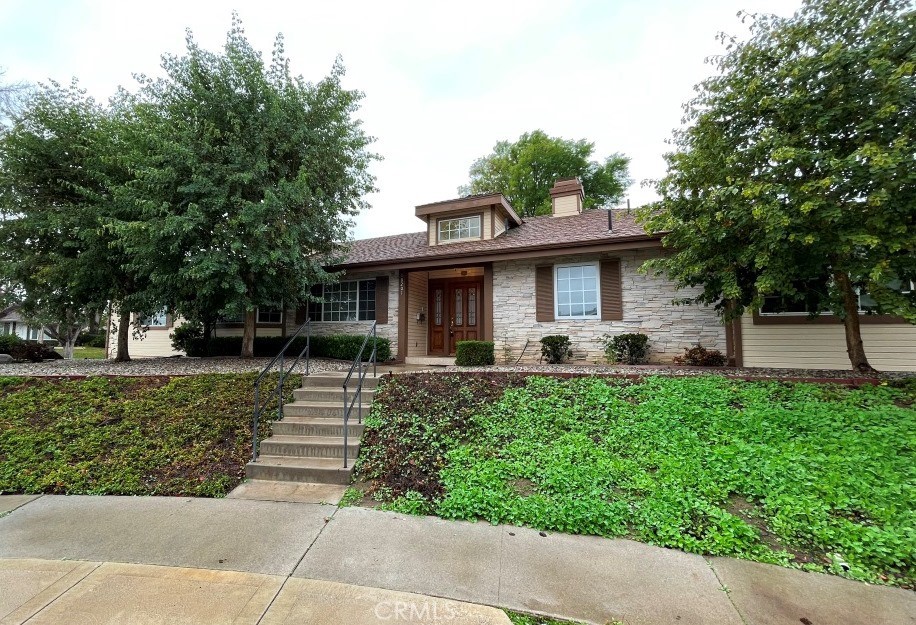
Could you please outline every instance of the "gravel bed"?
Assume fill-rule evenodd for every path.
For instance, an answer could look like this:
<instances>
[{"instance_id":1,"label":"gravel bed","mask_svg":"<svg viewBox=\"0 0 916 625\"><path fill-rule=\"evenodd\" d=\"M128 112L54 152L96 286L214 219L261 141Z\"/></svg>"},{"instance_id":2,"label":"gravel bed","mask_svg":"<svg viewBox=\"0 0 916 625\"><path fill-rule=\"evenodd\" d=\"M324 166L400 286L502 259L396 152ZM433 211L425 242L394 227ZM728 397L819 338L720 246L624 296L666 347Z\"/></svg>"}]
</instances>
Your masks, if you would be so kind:
<instances>
[{"instance_id":1,"label":"gravel bed","mask_svg":"<svg viewBox=\"0 0 916 625\"><path fill-rule=\"evenodd\" d=\"M595 374L629 376L662 375L673 376L693 376L714 374L740 378L771 379L849 380L892 379L903 379L916 376L915 372L880 372L874 376L866 376L850 370L801 369L713 367L672 366L666 365L547 365L532 365L473 367L461 367L453 366L430 368L425 371L452 372L502 372L567 374L590 375Z\"/></svg>"},{"instance_id":2,"label":"gravel bed","mask_svg":"<svg viewBox=\"0 0 916 625\"><path fill-rule=\"evenodd\" d=\"M236 357L212 358L167 357L137 359L124 363L101 359L52 360L37 363L18 363L0 364L0 376L75 376L116 375L120 376L189 375L209 373L236 373L260 371L270 362L270 358L241 359ZM323 359L310 359L310 373L347 369L351 363L342 361ZM304 372L304 363L300 363L295 370Z\"/></svg>"}]
</instances>

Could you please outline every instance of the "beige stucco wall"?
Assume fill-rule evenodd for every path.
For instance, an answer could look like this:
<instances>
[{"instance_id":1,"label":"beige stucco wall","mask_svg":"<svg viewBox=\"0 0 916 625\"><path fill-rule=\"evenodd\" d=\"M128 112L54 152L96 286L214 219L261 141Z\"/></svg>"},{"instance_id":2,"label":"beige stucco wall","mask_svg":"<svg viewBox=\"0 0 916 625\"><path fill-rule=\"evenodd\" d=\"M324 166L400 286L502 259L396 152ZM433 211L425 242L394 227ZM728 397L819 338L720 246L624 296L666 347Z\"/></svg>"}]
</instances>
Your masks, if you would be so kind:
<instances>
[{"instance_id":1,"label":"beige stucco wall","mask_svg":"<svg viewBox=\"0 0 916 625\"><path fill-rule=\"evenodd\" d=\"M742 344L744 365L750 367L791 367L821 369L852 369L846 351L843 325L837 324L755 325L751 316L744 316L742 320ZM916 326L909 324L861 324L861 330L864 349L871 365L880 370L916 371Z\"/></svg>"},{"instance_id":2,"label":"beige stucco wall","mask_svg":"<svg viewBox=\"0 0 916 625\"><path fill-rule=\"evenodd\" d=\"M176 324L181 325L183 319L179 318L174 321L173 325L167 328L150 329L141 337L137 339L132 328L129 336L128 351L131 358L145 358L183 355L183 351L177 351L172 348L170 336ZM117 354L118 315L116 311L112 314L108 344L108 358L115 358Z\"/></svg>"},{"instance_id":3,"label":"beige stucco wall","mask_svg":"<svg viewBox=\"0 0 916 625\"><path fill-rule=\"evenodd\" d=\"M708 348L720 349L724 354L726 348L724 328L712 308L697 306L679 306L672 303L673 298L686 296L688 291L677 291L669 280L659 276L643 275L636 270L650 256L647 251L620 255L623 311L623 321L582 320L536 321L535 266L565 262L585 262L599 260L598 255L568 256L551 259L495 262L493 268L493 308L495 348L497 363L504 363L507 353L513 363L521 355L525 342L530 341L521 362L537 362L540 357L540 338L554 334L570 335L573 354L572 362L605 362L601 336L641 331L650 337L650 361L655 362L669 362L686 348L699 343Z\"/></svg>"}]
</instances>

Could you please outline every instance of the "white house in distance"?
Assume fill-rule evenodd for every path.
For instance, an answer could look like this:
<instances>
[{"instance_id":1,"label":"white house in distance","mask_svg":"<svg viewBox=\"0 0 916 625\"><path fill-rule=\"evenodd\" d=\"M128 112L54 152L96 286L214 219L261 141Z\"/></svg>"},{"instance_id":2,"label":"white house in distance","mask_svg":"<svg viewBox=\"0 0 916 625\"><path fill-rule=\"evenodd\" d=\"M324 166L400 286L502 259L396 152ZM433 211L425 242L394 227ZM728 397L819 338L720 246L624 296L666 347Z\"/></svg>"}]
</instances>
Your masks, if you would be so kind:
<instances>
[{"instance_id":1,"label":"white house in distance","mask_svg":"<svg viewBox=\"0 0 916 625\"><path fill-rule=\"evenodd\" d=\"M811 319L803 312L778 311L776 297L761 312L724 325L710 307L674 305L673 300L685 296L666 277L638 272L645 260L664 253L660 236L643 231L629 210L583 210L584 191L578 179L560 179L551 190L552 214L522 219L501 194L484 194L417 206L414 213L425 225L419 232L353 241L346 260L334 269L346 272L340 283L324 287L324 303L297 310L258 310L257 335L287 335L310 317L314 334L364 334L371 321L378 321L378 335L389 338L397 359L410 364L453 364L456 342L467 339L494 340L497 362L538 362L541 337L556 333L571 337L574 363L604 363L602 336L639 331L649 336L651 362L668 362L696 344L726 353L731 364L749 367L797 367L813 369L849 369L842 322L830 314ZM862 335L870 362L878 369L916 371L916 327L892 316L862 315ZM174 321L164 314L152 318L145 340L130 343L132 357L176 355L169 338ZM225 324L217 329L218 335L241 334L241 324ZM867 295L862 296L863 312L867 310Z\"/></svg>"},{"instance_id":2,"label":"white house in distance","mask_svg":"<svg viewBox=\"0 0 916 625\"><path fill-rule=\"evenodd\" d=\"M24 321L19 312L18 307L11 306L0 311L0 334L5 335L15 335L24 340L29 340L34 341L51 339L51 336L44 332L42 328L38 326L33 326Z\"/></svg>"}]
</instances>

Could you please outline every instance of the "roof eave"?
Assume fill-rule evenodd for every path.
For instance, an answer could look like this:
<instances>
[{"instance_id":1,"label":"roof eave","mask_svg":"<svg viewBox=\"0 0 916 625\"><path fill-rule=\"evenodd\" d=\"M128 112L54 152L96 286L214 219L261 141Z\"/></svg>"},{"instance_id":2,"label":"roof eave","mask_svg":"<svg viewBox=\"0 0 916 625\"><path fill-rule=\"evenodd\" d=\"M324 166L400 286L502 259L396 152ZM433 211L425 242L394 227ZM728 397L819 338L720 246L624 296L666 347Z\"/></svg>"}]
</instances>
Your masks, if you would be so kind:
<instances>
[{"instance_id":1,"label":"roof eave","mask_svg":"<svg viewBox=\"0 0 916 625\"><path fill-rule=\"evenodd\" d=\"M661 247L662 234L648 235L643 234L609 239L583 241L567 243L554 243L513 248L506 248L482 251L472 251L430 256L413 256L377 261L370 261L329 266L328 269L337 270L363 269L369 267L375 267L392 269L402 265L419 266L440 264L444 261L451 261L470 258L486 258L486 262L522 255L526 256L539 252L561 252L546 255L556 256L567 250L574 253L587 253L591 251L611 251L615 249L632 249L642 247ZM646 242L647 246L633 245Z\"/></svg>"}]
</instances>

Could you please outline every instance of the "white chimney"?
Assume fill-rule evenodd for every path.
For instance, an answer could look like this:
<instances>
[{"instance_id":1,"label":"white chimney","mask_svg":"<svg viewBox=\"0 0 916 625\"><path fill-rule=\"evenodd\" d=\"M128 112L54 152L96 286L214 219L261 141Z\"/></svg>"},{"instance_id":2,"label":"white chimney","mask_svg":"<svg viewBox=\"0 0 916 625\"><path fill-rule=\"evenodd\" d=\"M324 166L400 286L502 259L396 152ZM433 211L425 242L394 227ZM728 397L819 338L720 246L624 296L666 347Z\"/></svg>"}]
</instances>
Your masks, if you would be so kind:
<instances>
[{"instance_id":1,"label":"white chimney","mask_svg":"<svg viewBox=\"0 0 916 625\"><path fill-rule=\"evenodd\" d=\"M552 202L552 216L556 217L576 215L582 212L584 196L584 190L582 185L577 177L558 179L550 191Z\"/></svg>"}]
</instances>

